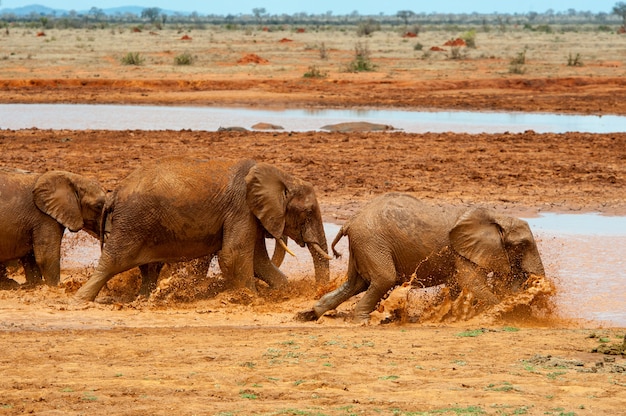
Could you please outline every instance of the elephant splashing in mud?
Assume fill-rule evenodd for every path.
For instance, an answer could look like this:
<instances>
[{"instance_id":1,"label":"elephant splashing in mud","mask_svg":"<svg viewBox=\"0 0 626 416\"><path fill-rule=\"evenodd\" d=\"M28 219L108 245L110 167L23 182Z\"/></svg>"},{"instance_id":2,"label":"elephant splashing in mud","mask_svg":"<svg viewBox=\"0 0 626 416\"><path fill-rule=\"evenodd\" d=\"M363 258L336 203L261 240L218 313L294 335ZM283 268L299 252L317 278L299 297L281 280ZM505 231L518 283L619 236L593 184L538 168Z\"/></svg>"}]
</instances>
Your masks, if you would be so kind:
<instances>
[{"instance_id":1,"label":"elephant splashing in mud","mask_svg":"<svg viewBox=\"0 0 626 416\"><path fill-rule=\"evenodd\" d=\"M172 157L145 164L122 181L107 201L102 220L103 249L95 272L74 296L80 301L93 301L106 282L117 274L138 266L142 275L141 293L147 297L155 287L159 273L164 262L173 262L218 254L219 265L224 278L231 286L256 291L254 276L258 277L273 287L282 287L288 282L286 276L271 262L265 244L265 236L274 237L279 244L287 237L308 248L313 260L316 281L320 286L329 280L329 258L321 213L312 185L268 164L247 160L236 161L223 159L208 160L180 157Z\"/></svg>"},{"instance_id":2,"label":"elephant splashing in mud","mask_svg":"<svg viewBox=\"0 0 626 416\"><path fill-rule=\"evenodd\" d=\"M494 289L503 286L513 290L519 289L531 274L543 276L545 272L533 235L527 223L517 218L501 216L482 208L450 207L424 202L406 194L390 193L376 198L343 225L332 244L333 251L338 255L334 247L343 236L348 236L350 256L348 262L347 280L337 289L326 294L315 304L312 310L301 312L297 317L302 320L316 319L355 295L365 291L364 296L358 301L354 313L354 320L360 322L368 320L370 314L389 290L406 281L415 273L412 284L423 287L430 287L444 284L450 287L450 293L458 295L465 288L472 291L478 300L492 305L498 303L500 298Z\"/></svg>"}]
</instances>

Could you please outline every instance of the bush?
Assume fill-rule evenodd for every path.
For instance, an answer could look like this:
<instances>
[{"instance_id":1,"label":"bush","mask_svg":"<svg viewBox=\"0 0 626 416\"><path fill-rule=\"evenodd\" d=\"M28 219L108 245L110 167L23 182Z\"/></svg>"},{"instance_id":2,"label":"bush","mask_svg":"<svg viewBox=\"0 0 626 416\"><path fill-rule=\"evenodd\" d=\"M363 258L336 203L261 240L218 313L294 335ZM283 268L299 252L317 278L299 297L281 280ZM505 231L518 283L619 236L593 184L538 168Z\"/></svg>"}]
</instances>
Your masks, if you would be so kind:
<instances>
[{"instance_id":1,"label":"bush","mask_svg":"<svg viewBox=\"0 0 626 416\"><path fill-rule=\"evenodd\" d=\"M320 56L320 60L321 59L325 60L328 59L328 52L326 48L325 43L322 42L322 43L319 49Z\"/></svg>"},{"instance_id":2,"label":"bush","mask_svg":"<svg viewBox=\"0 0 626 416\"><path fill-rule=\"evenodd\" d=\"M368 19L367 21L359 23L358 27L357 28L357 35L360 36L367 36L371 34L376 31L380 30L380 23L379 23L372 19Z\"/></svg>"},{"instance_id":3,"label":"bush","mask_svg":"<svg viewBox=\"0 0 626 416\"><path fill-rule=\"evenodd\" d=\"M370 54L368 46L357 43L355 46L355 59L348 64L348 72L359 72L372 71L374 70L374 66L369 57Z\"/></svg>"},{"instance_id":4,"label":"bush","mask_svg":"<svg viewBox=\"0 0 626 416\"><path fill-rule=\"evenodd\" d=\"M323 78L327 76L327 72L323 72L315 65L311 65L313 66L310 66L307 72L305 72L303 76L306 78Z\"/></svg>"},{"instance_id":5,"label":"bush","mask_svg":"<svg viewBox=\"0 0 626 416\"><path fill-rule=\"evenodd\" d=\"M121 63L125 65L139 65L143 64L144 60L145 59L139 55L141 54L134 52L130 52L121 58Z\"/></svg>"},{"instance_id":6,"label":"bush","mask_svg":"<svg viewBox=\"0 0 626 416\"><path fill-rule=\"evenodd\" d=\"M526 47L523 51L518 53L510 62L509 72L512 73L517 74L521 74L525 72L524 66L526 62Z\"/></svg>"},{"instance_id":7,"label":"bush","mask_svg":"<svg viewBox=\"0 0 626 416\"><path fill-rule=\"evenodd\" d=\"M583 66L582 58L580 54L578 53L574 56L570 53L568 57L567 66Z\"/></svg>"},{"instance_id":8,"label":"bush","mask_svg":"<svg viewBox=\"0 0 626 416\"><path fill-rule=\"evenodd\" d=\"M455 46L456 47L452 47L450 51L450 59L454 60L458 60L466 58L465 57L465 55L461 49L461 47Z\"/></svg>"},{"instance_id":9,"label":"bush","mask_svg":"<svg viewBox=\"0 0 626 416\"><path fill-rule=\"evenodd\" d=\"M476 39L475 41L476 35L476 31L472 29L472 30L469 31L460 36L465 42L467 47L475 49L476 47Z\"/></svg>"},{"instance_id":10,"label":"bush","mask_svg":"<svg viewBox=\"0 0 626 416\"><path fill-rule=\"evenodd\" d=\"M189 52L185 52L175 57L174 60L176 65L192 65L195 59L194 58Z\"/></svg>"}]
</instances>

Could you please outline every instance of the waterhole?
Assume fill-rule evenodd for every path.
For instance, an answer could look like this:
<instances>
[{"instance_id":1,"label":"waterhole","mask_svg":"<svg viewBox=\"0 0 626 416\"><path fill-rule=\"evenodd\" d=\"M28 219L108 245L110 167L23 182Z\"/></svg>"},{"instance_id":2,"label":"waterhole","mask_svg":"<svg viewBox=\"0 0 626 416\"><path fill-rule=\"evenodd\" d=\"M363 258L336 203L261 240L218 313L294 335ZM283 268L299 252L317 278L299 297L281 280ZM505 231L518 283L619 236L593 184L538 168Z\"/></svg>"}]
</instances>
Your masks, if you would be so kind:
<instances>
[{"instance_id":1,"label":"waterhole","mask_svg":"<svg viewBox=\"0 0 626 416\"><path fill-rule=\"evenodd\" d=\"M243 108L194 107L65 104L0 104L0 129L25 129L30 128L83 130L87 129L124 130L130 129L153 130L178 130L187 129L205 131L215 131L221 127L243 127L249 129L256 123L262 122L280 125L287 131L315 131L328 124L362 121L389 125L410 133L442 132L491 133L517 133L532 130L538 133L562 133L571 131L597 133L623 132L626 125L626 117L609 115L598 116L511 112L425 111L362 109L358 110L308 109L267 110Z\"/></svg>"}]
</instances>

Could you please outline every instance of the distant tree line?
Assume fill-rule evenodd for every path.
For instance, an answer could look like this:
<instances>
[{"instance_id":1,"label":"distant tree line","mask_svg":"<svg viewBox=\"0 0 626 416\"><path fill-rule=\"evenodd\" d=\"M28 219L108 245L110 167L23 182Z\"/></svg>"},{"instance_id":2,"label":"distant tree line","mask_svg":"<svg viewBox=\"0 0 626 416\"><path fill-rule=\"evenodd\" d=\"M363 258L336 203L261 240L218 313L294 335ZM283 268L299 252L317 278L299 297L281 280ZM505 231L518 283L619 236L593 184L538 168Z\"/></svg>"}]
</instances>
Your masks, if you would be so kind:
<instances>
[{"instance_id":1,"label":"distant tree line","mask_svg":"<svg viewBox=\"0 0 626 416\"><path fill-rule=\"evenodd\" d=\"M203 15L196 12L186 13L166 13L156 7L145 8L139 13L107 13L101 8L93 7L86 13L79 13L74 10L61 13L56 12L46 13L32 12L26 15L17 15L13 13L0 13L0 22L30 22L41 23L43 17L49 27L83 27L87 25L101 25L123 23L148 23L158 26L168 23L195 24L234 25L331 25L357 24L366 21L374 21L378 24L395 26L452 24L453 25L498 25L587 24L605 24L626 23L626 3L618 2L610 12L601 12L579 11L572 9L562 12L556 12L550 9L542 13L536 12L505 14L507 13L493 13L489 14L479 13L430 13L401 10L393 14L364 15L355 10L351 13L343 15L335 15L331 10L321 14L309 14L304 12L292 14L269 14L264 7L254 8L250 14L224 15L207 14Z\"/></svg>"}]
</instances>

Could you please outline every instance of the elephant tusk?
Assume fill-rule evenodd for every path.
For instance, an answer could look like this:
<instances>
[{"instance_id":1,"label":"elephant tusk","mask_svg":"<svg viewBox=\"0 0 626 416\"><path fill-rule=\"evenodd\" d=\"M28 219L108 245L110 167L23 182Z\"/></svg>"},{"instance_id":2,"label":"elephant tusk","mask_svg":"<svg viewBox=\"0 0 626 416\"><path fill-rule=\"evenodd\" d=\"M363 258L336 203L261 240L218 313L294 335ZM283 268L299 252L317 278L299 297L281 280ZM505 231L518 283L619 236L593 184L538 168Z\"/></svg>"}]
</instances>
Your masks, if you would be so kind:
<instances>
[{"instance_id":1,"label":"elephant tusk","mask_svg":"<svg viewBox=\"0 0 626 416\"><path fill-rule=\"evenodd\" d=\"M295 253L294 253L290 250L282 239L276 239L276 240L281 247L289 254L294 257L296 257Z\"/></svg>"},{"instance_id":2,"label":"elephant tusk","mask_svg":"<svg viewBox=\"0 0 626 416\"><path fill-rule=\"evenodd\" d=\"M314 243L312 243L312 245L316 252L323 258L327 260L332 260L333 258L322 249L318 244Z\"/></svg>"}]
</instances>

